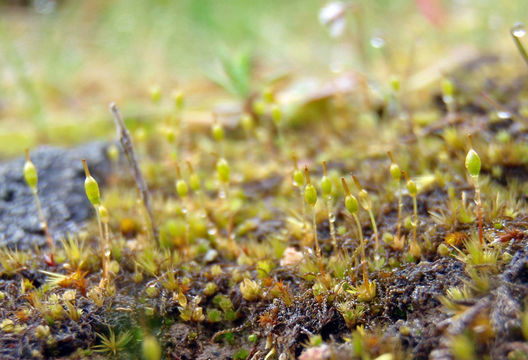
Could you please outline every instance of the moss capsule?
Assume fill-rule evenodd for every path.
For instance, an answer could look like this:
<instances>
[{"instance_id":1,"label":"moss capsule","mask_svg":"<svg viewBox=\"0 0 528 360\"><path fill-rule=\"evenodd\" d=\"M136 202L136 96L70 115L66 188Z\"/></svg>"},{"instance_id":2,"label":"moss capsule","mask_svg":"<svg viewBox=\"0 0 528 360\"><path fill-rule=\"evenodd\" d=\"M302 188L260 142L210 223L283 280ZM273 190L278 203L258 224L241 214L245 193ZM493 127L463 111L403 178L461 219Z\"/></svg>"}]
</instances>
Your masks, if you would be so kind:
<instances>
[{"instance_id":1,"label":"moss capsule","mask_svg":"<svg viewBox=\"0 0 528 360\"><path fill-rule=\"evenodd\" d=\"M188 191L188 186L184 179L180 179L176 181L176 188L177 192L180 197L184 197L187 195Z\"/></svg>"},{"instance_id":2,"label":"moss capsule","mask_svg":"<svg viewBox=\"0 0 528 360\"><path fill-rule=\"evenodd\" d=\"M315 188L312 184L307 184L305 188L304 195L306 203L313 207L314 207L317 201L317 192Z\"/></svg>"},{"instance_id":3,"label":"moss capsule","mask_svg":"<svg viewBox=\"0 0 528 360\"><path fill-rule=\"evenodd\" d=\"M262 93L262 96L264 100L268 103L273 103L275 100L273 90L271 87L266 87Z\"/></svg>"},{"instance_id":4,"label":"moss capsule","mask_svg":"<svg viewBox=\"0 0 528 360\"><path fill-rule=\"evenodd\" d=\"M254 113L258 116L262 116L265 112L266 106L265 102L262 100L256 100L253 104L253 109Z\"/></svg>"},{"instance_id":5,"label":"moss capsule","mask_svg":"<svg viewBox=\"0 0 528 360\"><path fill-rule=\"evenodd\" d=\"M117 162L119 159L119 149L116 144L111 144L106 150L107 155L109 159L113 162Z\"/></svg>"},{"instance_id":6,"label":"moss capsule","mask_svg":"<svg viewBox=\"0 0 528 360\"><path fill-rule=\"evenodd\" d=\"M304 191L304 196L306 203L313 207L316 205L317 199L317 192L315 188L311 183L309 172L307 167L306 165L304 169L305 171L305 175L307 184L306 185Z\"/></svg>"},{"instance_id":7,"label":"moss capsule","mask_svg":"<svg viewBox=\"0 0 528 360\"><path fill-rule=\"evenodd\" d=\"M297 169L296 169L293 174L293 182L295 186L300 187L304 185L304 176L301 170Z\"/></svg>"},{"instance_id":8,"label":"moss capsule","mask_svg":"<svg viewBox=\"0 0 528 360\"><path fill-rule=\"evenodd\" d=\"M324 196L327 197L331 195L333 186L332 182L328 176L327 174L327 170L326 161L323 161L323 176L321 180L321 189Z\"/></svg>"},{"instance_id":9,"label":"moss capsule","mask_svg":"<svg viewBox=\"0 0 528 360\"><path fill-rule=\"evenodd\" d=\"M220 142L224 139L225 135L224 129L223 129L222 125L217 122L215 122L212 127L212 135L214 139L218 142Z\"/></svg>"},{"instance_id":10,"label":"moss capsule","mask_svg":"<svg viewBox=\"0 0 528 360\"><path fill-rule=\"evenodd\" d=\"M155 103L159 103L161 99L162 95L161 89L158 85L154 85L149 89L149 93L151 100Z\"/></svg>"},{"instance_id":11,"label":"moss capsule","mask_svg":"<svg viewBox=\"0 0 528 360\"><path fill-rule=\"evenodd\" d=\"M472 177L476 177L479 176L480 171L481 167L481 162L480 158L474 149L471 148L467 154L465 161L465 166L468 172Z\"/></svg>"},{"instance_id":12,"label":"moss capsule","mask_svg":"<svg viewBox=\"0 0 528 360\"><path fill-rule=\"evenodd\" d=\"M394 92L398 92L400 90L401 84L400 80L398 76L392 76L390 79L390 86L391 88Z\"/></svg>"},{"instance_id":13,"label":"moss capsule","mask_svg":"<svg viewBox=\"0 0 528 360\"><path fill-rule=\"evenodd\" d=\"M254 126L252 117L248 114L243 114L240 120L242 126L246 132L250 132L253 128L253 126Z\"/></svg>"},{"instance_id":14,"label":"moss capsule","mask_svg":"<svg viewBox=\"0 0 528 360\"><path fill-rule=\"evenodd\" d=\"M91 204L95 206L100 204L100 196L99 187L97 181L91 176L85 159L82 160L85 172L86 177L85 182L85 189L86 195L89 200Z\"/></svg>"},{"instance_id":15,"label":"moss capsule","mask_svg":"<svg viewBox=\"0 0 528 360\"><path fill-rule=\"evenodd\" d=\"M415 196L417 195L417 188L416 184L413 180L409 179L406 184L407 189L410 195L414 197Z\"/></svg>"},{"instance_id":16,"label":"moss capsule","mask_svg":"<svg viewBox=\"0 0 528 360\"><path fill-rule=\"evenodd\" d=\"M397 164L393 163L392 163L390 167L390 173L392 178L397 181L400 181L401 177L401 170L399 166Z\"/></svg>"},{"instance_id":17,"label":"moss capsule","mask_svg":"<svg viewBox=\"0 0 528 360\"><path fill-rule=\"evenodd\" d=\"M228 163L224 158L220 158L217 162L216 164L216 168L220 181L224 182L225 183L229 182L230 174L230 168Z\"/></svg>"},{"instance_id":18,"label":"moss capsule","mask_svg":"<svg viewBox=\"0 0 528 360\"><path fill-rule=\"evenodd\" d=\"M143 340L142 345L142 352L144 359L149 360L157 360L161 359L161 347L159 343L155 337L150 335L146 335Z\"/></svg>"},{"instance_id":19,"label":"moss capsule","mask_svg":"<svg viewBox=\"0 0 528 360\"><path fill-rule=\"evenodd\" d=\"M441 86L442 92L444 96L451 97L454 95L455 89L453 82L449 79L445 78L442 81Z\"/></svg>"},{"instance_id":20,"label":"moss capsule","mask_svg":"<svg viewBox=\"0 0 528 360\"><path fill-rule=\"evenodd\" d=\"M359 205L357 200L354 196L350 194L345 197L345 206L348 211L352 214L356 213L358 211Z\"/></svg>"},{"instance_id":21,"label":"moss capsule","mask_svg":"<svg viewBox=\"0 0 528 360\"><path fill-rule=\"evenodd\" d=\"M196 192L200 190L200 179L198 175L199 174L194 173L190 175L189 182L191 189L195 192Z\"/></svg>"},{"instance_id":22,"label":"moss capsule","mask_svg":"<svg viewBox=\"0 0 528 360\"><path fill-rule=\"evenodd\" d=\"M23 172L24 178L29 187L34 190L37 188L38 182L38 174L36 168L29 158L29 152L26 148L26 161L24 165Z\"/></svg>"},{"instance_id":23,"label":"moss capsule","mask_svg":"<svg viewBox=\"0 0 528 360\"><path fill-rule=\"evenodd\" d=\"M365 189L361 189L358 193L359 202L364 209L368 211L372 208L372 203L370 197L368 193Z\"/></svg>"},{"instance_id":24,"label":"moss capsule","mask_svg":"<svg viewBox=\"0 0 528 360\"><path fill-rule=\"evenodd\" d=\"M183 108L184 104L184 95L182 91L178 90L174 90L172 93L172 99L176 109L180 110Z\"/></svg>"},{"instance_id":25,"label":"moss capsule","mask_svg":"<svg viewBox=\"0 0 528 360\"><path fill-rule=\"evenodd\" d=\"M332 190L332 183L328 176L326 176L326 175L322 177L321 182L321 189L324 196L328 196L331 194Z\"/></svg>"}]
</instances>

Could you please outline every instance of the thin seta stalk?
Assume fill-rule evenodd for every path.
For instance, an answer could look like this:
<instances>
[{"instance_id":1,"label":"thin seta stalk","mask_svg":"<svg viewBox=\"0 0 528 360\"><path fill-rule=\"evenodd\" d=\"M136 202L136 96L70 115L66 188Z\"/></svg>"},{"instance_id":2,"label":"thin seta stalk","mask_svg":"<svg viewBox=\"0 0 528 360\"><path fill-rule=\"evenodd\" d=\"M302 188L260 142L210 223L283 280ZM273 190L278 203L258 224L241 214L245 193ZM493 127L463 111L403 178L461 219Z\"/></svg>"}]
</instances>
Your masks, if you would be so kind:
<instances>
[{"instance_id":1,"label":"thin seta stalk","mask_svg":"<svg viewBox=\"0 0 528 360\"><path fill-rule=\"evenodd\" d=\"M375 237L375 250L378 250L379 246L379 236L377 227L376 223L372 209L372 202L370 196L367 191L363 189L357 177L353 175L353 179L359 191L358 193L359 203L367 212L369 216Z\"/></svg>"},{"instance_id":2,"label":"thin seta stalk","mask_svg":"<svg viewBox=\"0 0 528 360\"><path fill-rule=\"evenodd\" d=\"M103 243L101 247L101 252L103 268L103 274L104 284L106 284L109 278L109 271L111 250L109 226L109 214L107 209L102 205L98 205L98 215L103 225L104 234L103 239Z\"/></svg>"},{"instance_id":3,"label":"thin seta stalk","mask_svg":"<svg viewBox=\"0 0 528 360\"><path fill-rule=\"evenodd\" d=\"M294 186L298 189L300 197L301 203L301 208L302 230L302 236L304 237L306 234L306 227L307 229L306 220L306 203L304 200L303 189L305 182L305 177L302 171L298 168L298 164L296 156L292 154L292 158L294 166L294 171L292 177L292 182Z\"/></svg>"},{"instance_id":4,"label":"thin seta stalk","mask_svg":"<svg viewBox=\"0 0 528 360\"><path fill-rule=\"evenodd\" d=\"M284 138L282 130L282 118L283 118L281 109L278 104L273 104L271 110L271 117L276 128L277 132L277 144L280 151L283 147L284 143Z\"/></svg>"},{"instance_id":5,"label":"thin seta stalk","mask_svg":"<svg viewBox=\"0 0 528 360\"><path fill-rule=\"evenodd\" d=\"M390 170L391 177L395 180L397 184L398 198L398 207L397 230L397 238L399 242L401 235L401 220L403 203L402 202L401 179L402 173L400 168L393 158L392 153L388 150L388 155L391 161Z\"/></svg>"},{"instance_id":6,"label":"thin seta stalk","mask_svg":"<svg viewBox=\"0 0 528 360\"><path fill-rule=\"evenodd\" d=\"M415 182L411 179L409 177L405 171L402 171L402 173L406 179L407 181L406 186L410 196L411 196L413 203L413 228L412 243L416 245L417 232L418 224L417 199L417 187Z\"/></svg>"},{"instance_id":7,"label":"thin seta stalk","mask_svg":"<svg viewBox=\"0 0 528 360\"><path fill-rule=\"evenodd\" d=\"M323 269L322 264L322 257L318 239L317 231L316 212L315 208L317 201L317 190L311 182L309 171L307 166L303 169L305 170L306 184L304 190L304 198L306 202L312 209L313 236L314 236L315 251L318 258L321 269Z\"/></svg>"},{"instance_id":8,"label":"thin seta stalk","mask_svg":"<svg viewBox=\"0 0 528 360\"><path fill-rule=\"evenodd\" d=\"M222 158L219 158L216 163L216 169L219 181L220 182L219 197L221 201L225 201L228 211L228 226L227 230L228 240L230 245L234 252L238 251L238 247L235 240L233 231L233 227L234 215L231 208L231 204L229 200L229 196L228 189L230 178L230 167L226 159Z\"/></svg>"},{"instance_id":9,"label":"thin seta stalk","mask_svg":"<svg viewBox=\"0 0 528 360\"><path fill-rule=\"evenodd\" d=\"M323 176L321 180L321 188L327 211L329 224L330 233L335 252L338 253L338 245L336 236L335 225L335 215L332 204L332 189L333 185L331 180L327 174L327 170L326 161L322 161L323 171Z\"/></svg>"},{"instance_id":10,"label":"thin seta stalk","mask_svg":"<svg viewBox=\"0 0 528 360\"><path fill-rule=\"evenodd\" d=\"M189 210L187 198L189 188L186 181L183 178L178 164L176 164L177 179L175 183L176 190L178 194L182 201L182 208L184 215L186 224L185 229L185 241L184 245L185 249L184 253L186 258L189 252L190 244L189 238L190 236L189 213L188 215Z\"/></svg>"}]
</instances>

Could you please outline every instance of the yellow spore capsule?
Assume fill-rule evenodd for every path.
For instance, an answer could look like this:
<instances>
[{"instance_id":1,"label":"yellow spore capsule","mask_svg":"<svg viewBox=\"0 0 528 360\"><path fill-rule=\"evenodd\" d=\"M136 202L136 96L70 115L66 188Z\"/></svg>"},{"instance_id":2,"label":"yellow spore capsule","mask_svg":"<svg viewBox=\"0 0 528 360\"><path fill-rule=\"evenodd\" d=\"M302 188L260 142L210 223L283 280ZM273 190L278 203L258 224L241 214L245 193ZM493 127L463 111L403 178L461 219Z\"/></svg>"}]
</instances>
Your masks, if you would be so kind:
<instances>
[{"instance_id":1,"label":"yellow spore capsule","mask_svg":"<svg viewBox=\"0 0 528 360\"><path fill-rule=\"evenodd\" d=\"M85 182L85 190L87 197L91 203L91 204L95 206L100 204L100 196L99 187L97 181L91 176L85 159L82 160L85 173L86 177Z\"/></svg>"}]
</instances>

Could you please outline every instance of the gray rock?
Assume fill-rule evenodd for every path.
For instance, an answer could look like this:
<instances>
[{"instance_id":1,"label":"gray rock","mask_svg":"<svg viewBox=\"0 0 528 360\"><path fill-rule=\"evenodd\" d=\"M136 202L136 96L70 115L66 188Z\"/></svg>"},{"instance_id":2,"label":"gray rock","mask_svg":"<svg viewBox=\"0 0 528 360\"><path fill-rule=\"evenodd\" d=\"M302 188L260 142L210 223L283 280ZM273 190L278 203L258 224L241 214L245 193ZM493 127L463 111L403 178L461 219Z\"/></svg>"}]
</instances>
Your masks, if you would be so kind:
<instances>
[{"instance_id":1,"label":"gray rock","mask_svg":"<svg viewBox=\"0 0 528 360\"><path fill-rule=\"evenodd\" d=\"M112 165L106 154L107 142L94 142L70 149L64 149L47 146L40 147L31 152L31 158L37 169L39 177L38 191L44 214L48 222L50 233L57 241L69 233L78 232L84 221L93 216L93 209L86 197L84 191L84 181L85 177L81 159L86 159L93 177L102 185L112 172ZM40 223L33 195L23 178L24 157L0 164L0 246L23 249L31 248L37 245L41 246L46 243L43 229Z\"/></svg>"}]
</instances>

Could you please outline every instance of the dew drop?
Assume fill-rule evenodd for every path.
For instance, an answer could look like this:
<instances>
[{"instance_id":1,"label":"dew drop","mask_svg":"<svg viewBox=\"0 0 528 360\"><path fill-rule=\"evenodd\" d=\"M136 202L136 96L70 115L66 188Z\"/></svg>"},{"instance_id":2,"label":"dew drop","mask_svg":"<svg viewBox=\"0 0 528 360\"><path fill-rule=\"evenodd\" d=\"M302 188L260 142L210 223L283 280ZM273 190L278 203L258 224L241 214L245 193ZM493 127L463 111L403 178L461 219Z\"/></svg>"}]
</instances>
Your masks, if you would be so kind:
<instances>
[{"instance_id":1,"label":"dew drop","mask_svg":"<svg viewBox=\"0 0 528 360\"><path fill-rule=\"evenodd\" d=\"M379 49L385 46L385 41L383 38L379 37L373 37L372 39L371 37L370 43L373 48Z\"/></svg>"},{"instance_id":2,"label":"dew drop","mask_svg":"<svg viewBox=\"0 0 528 360\"><path fill-rule=\"evenodd\" d=\"M517 38L520 38L526 35L526 30L523 24L521 23L517 23L512 27L511 31L512 35Z\"/></svg>"},{"instance_id":3,"label":"dew drop","mask_svg":"<svg viewBox=\"0 0 528 360\"><path fill-rule=\"evenodd\" d=\"M512 115L508 112L504 111L498 111L497 114L498 118L505 120L503 119L509 119L511 116Z\"/></svg>"}]
</instances>

